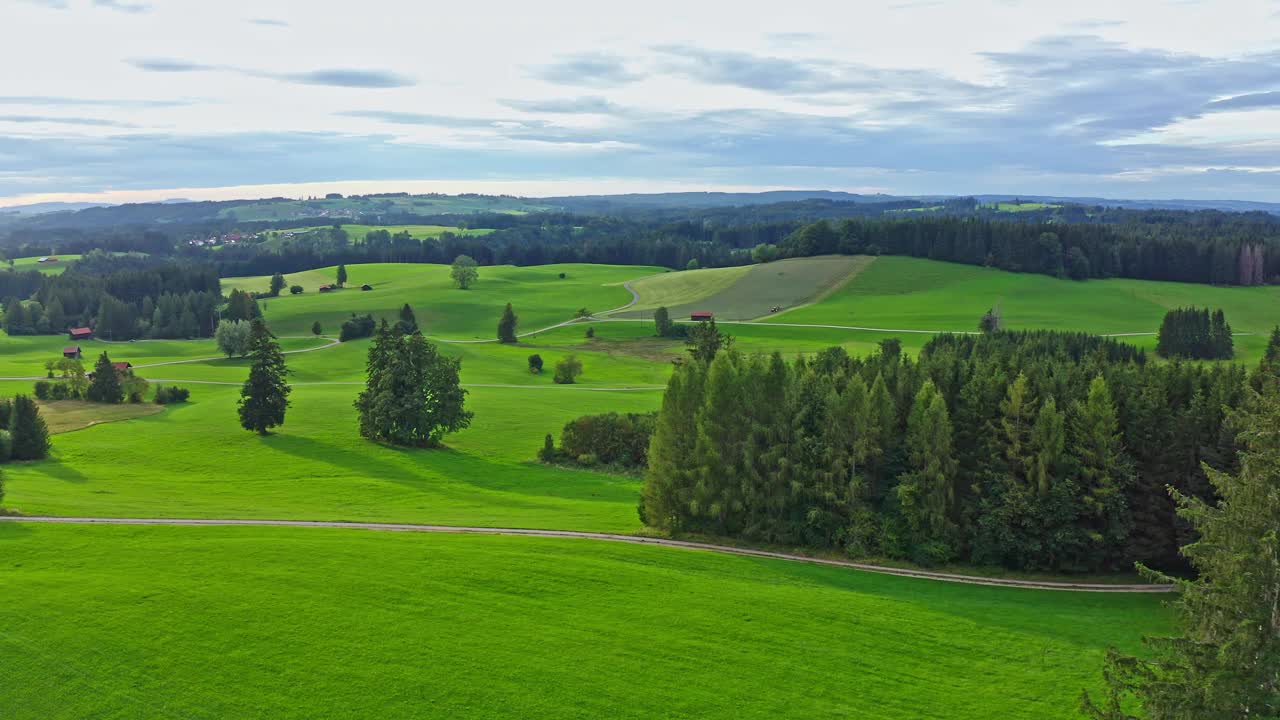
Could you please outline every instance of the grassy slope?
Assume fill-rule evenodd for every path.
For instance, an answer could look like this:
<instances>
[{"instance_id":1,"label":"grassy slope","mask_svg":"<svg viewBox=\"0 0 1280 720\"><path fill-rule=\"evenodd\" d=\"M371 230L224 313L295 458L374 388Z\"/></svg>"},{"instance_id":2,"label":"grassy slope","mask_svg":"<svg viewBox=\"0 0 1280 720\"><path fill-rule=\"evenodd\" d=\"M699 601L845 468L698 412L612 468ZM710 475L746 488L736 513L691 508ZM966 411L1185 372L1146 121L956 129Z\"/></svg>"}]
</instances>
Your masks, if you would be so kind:
<instances>
[{"instance_id":1,"label":"grassy slope","mask_svg":"<svg viewBox=\"0 0 1280 720\"><path fill-rule=\"evenodd\" d=\"M904 257L881 257L848 284L820 303L783 314L775 322L826 324L933 330L973 330L986 309L999 305L1007 328L1040 328L1110 333L1155 332L1168 309L1191 305L1223 308L1235 331L1259 334L1253 338L1236 338L1243 360L1253 361L1265 343L1265 335L1280 319L1280 287L1239 288L1120 279L1082 282ZM1155 342L1134 339L1139 344Z\"/></svg>"},{"instance_id":2,"label":"grassy slope","mask_svg":"<svg viewBox=\"0 0 1280 720\"><path fill-rule=\"evenodd\" d=\"M435 225L389 225L381 226L354 224L342 224L343 228L353 242L361 242L368 233L378 230L385 230L394 235L407 231L411 236L417 239L424 239L435 238L446 232L452 233L456 235L481 236L492 233L494 229L482 228L469 228L465 229L453 226ZM328 228L332 225L316 225L288 230L277 231L282 233L291 231L297 233L318 228Z\"/></svg>"},{"instance_id":3,"label":"grassy slope","mask_svg":"<svg viewBox=\"0 0 1280 720\"><path fill-rule=\"evenodd\" d=\"M7 718L270 717L274 718L435 717L478 718L729 718L844 717L890 720L925 718L1073 718L1079 688L1097 685L1101 657L1108 644L1137 650L1139 635L1166 631L1169 617L1150 596L1102 596L959 586L758 559L571 540L423 535L281 528L133 528L0 525L2 556L21 560L0 565L0 600L8 617L0 643L0 714Z\"/></svg>"},{"instance_id":4,"label":"grassy slope","mask_svg":"<svg viewBox=\"0 0 1280 720\"><path fill-rule=\"evenodd\" d=\"M36 256L14 259L13 270L20 271L36 269L45 274L60 274L74 261L82 257L76 253L67 255L55 255L49 257L57 257L59 261L52 263L39 263L40 256ZM7 262L2 267L8 268Z\"/></svg>"},{"instance_id":5,"label":"grassy slope","mask_svg":"<svg viewBox=\"0 0 1280 720\"><path fill-rule=\"evenodd\" d=\"M137 365L215 357L221 355L212 339L190 341L180 340L144 341L125 343L109 343L101 341L71 341L64 335L27 336L11 337L0 332L0 377L26 377L43 376L45 372L44 363L51 359L61 359L63 346L80 345L83 357L81 362L89 370L101 353L106 352L113 361L127 361ZM327 341L307 338L281 338L281 347L287 351L321 346ZM221 363L245 365L243 360L225 361ZM144 376L156 370L139 369L139 374Z\"/></svg>"},{"instance_id":6,"label":"grassy slope","mask_svg":"<svg viewBox=\"0 0 1280 720\"><path fill-rule=\"evenodd\" d=\"M326 294L316 292L319 285L335 282L336 268L326 268L285 276L289 284L301 284L307 289L303 295L267 299L266 317L277 334L307 334L313 322L319 320L326 331L336 333L342 320L353 312L368 313L394 320L401 306L407 302L414 308L419 323L429 335L462 338L493 339L503 306L510 301L519 315L521 331L538 329L569 319L579 307L599 312L625 305L632 297L620 283L659 272L660 268L576 264L529 267L495 266L479 268L479 280L468 291L453 288L449 266L416 264L368 264L348 266L348 289ZM234 288L266 290L269 277L225 279L223 283L224 293ZM375 289L366 293L359 290L360 284L370 283Z\"/></svg>"},{"instance_id":7,"label":"grassy slope","mask_svg":"<svg viewBox=\"0 0 1280 720\"><path fill-rule=\"evenodd\" d=\"M626 317L652 317L652 309L665 304L669 309L673 318L687 318L692 311L709 311L716 314L717 319L749 320L769 315L772 307L788 308L807 302L846 281L867 264L868 258L845 256L822 256L818 257L789 259L773 263L748 266L745 270L736 268L675 273L639 282L632 286L640 293L639 310L619 315Z\"/></svg>"},{"instance_id":8,"label":"grassy slope","mask_svg":"<svg viewBox=\"0 0 1280 720\"><path fill-rule=\"evenodd\" d=\"M6 466L7 506L31 514L180 517L185 516L369 520L595 530L629 532L641 529L635 510L639 483L630 479L545 466L532 462L546 432L558 433L564 422L588 412L654 410L660 401L661 392L600 392L548 389L473 389L467 403L476 415L471 428L448 438L449 450L421 451L391 449L363 440L357 434L353 402L358 386L306 386L295 390L285 426L268 438L239 429L235 413L236 387L192 386L192 403L169 407L161 414L95 427L58 437L50 460ZM0 384L0 394L8 394L10 383Z\"/></svg>"}]
</instances>

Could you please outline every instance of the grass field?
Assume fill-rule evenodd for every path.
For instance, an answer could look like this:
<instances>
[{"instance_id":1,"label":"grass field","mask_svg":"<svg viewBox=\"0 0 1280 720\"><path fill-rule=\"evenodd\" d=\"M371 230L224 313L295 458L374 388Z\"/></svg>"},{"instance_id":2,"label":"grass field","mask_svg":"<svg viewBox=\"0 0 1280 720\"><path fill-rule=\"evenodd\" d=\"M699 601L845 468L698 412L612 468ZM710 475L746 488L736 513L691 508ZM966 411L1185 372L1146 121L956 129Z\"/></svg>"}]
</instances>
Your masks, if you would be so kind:
<instances>
[{"instance_id":1,"label":"grass field","mask_svg":"<svg viewBox=\"0 0 1280 720\"><path fill-rule=\"evenodd\" d=\"M387 230L392 236L406 232L416 239L425 239L436 238L446 232L466 236L482 236L492 233L494 229L484 228L461 228L453 226L435 225L393 225L379 226L356 224L343 224L342 227L348 234L349 239L353 242L362 242L368 233L378 230ZM277 232L291 232L298 233L310 230L331 228L333 225L319 225L291 229Z\"/></svg>"},{"instance_id":2,"label":"grass field","mask_svg":"<svg viewBox=\"0 0 1280 720\"><path fill-rule=\"evenodd\" d=\"M67 527L2 524L0 590L7 617L0 641L0 713L6 718L353 718L357 717L556 718L724 718L855 717L876 720L1073 718L1079 689L1098 686L1101 656L1109 644L1136 651L1141 635L1167 631L1170 617L1151 596L1105 596L961 586L701 552L558 539L424 535L312 529Z\"/></svg>"},{"instance_id":3,"label":"grass field","mask_svg":"<svg viewBox=\"0 0 1280 720\"><path fill-rule=\"evenodd\" d=\"M73 262L82 256L77 254L70 254L66 255L36 256L14 259L12 269L16 271L30 270L34 269L46 274L60 274ZM57 262L39 263L40 257L58 257ZM3 263L0 267L9 268L8 263Z\"/></svg>"},{"instance_id":4,"label":"grass field","mask_svg":"<svg viewBox=\"0 0 1280 720\"><path fill-rule=\"evenodd\" d=\"M51 434L59 434L82 429L105 423L123 421L155 414L162 411L164 407L150 403L126 404L113 405L73 400L40 402L40 412Z\"/></svg>"},{"instance_id":5,"label":"grass field","mask_svg":"<svg viewBox=\"0 0 1280 720\"><path fill-rule=\"evenodd\" d=\"M366 198L353 197L334 199L266 201L225 208L219 212L219 217L244 221L281 220L301 218L329 217L339 221L354 214L386 213L392 215L432 215L486 213L524 214L555 209L538 201L509 197L485 196L389 196Z\"/></svg>"},{"instance_id":6,"label":"grass field","mask_svg":"<svg viewBox=\"0 0 1280 720\"><path fill-rule=\"evenodd\" d=\"M511 302L520 319L520 332L534 330L568 320L582 307L597 312L620 307L632 299L622 282L660 272L661 268L576 264L529 267L495 266L479 268L479 279L468 291L453 287L449 266L419 264L365 264L348 266L348 288L323 295L316 290L321 285L335 282L336 268L325 268L286 276L287 283L304 285L305 294L268 299L264 313L276 334L309 334L312 323L319 320L326 331L336 335L342 320L354 313L368 313L394 321L403 303L413 306L419 324L427 335L466 339L493 339L496 335L496 326L505 304ZM270 277L224 279L224 293L234 288L266 290ZM375 288L365 293L358 288L366 282Z\"/></svg>"},{"instance_id":7,"label":"grass field","mask_svg":"<svg viewBox=\"0 0 1280 720\"><path fill-rule=\"evenodd\" d=\"M792 308L818 298L849 280L869 264L870 258L846 256L822 256L791 259L739 268L713 269L672 273L644 279L632 285L641 298L634 307L619 317L651 317L653 309L665 305L673 318L687 318L692 311L712 311L718 320L749 320L769 316L773 307Z\"/></svg>"}]
</instances>

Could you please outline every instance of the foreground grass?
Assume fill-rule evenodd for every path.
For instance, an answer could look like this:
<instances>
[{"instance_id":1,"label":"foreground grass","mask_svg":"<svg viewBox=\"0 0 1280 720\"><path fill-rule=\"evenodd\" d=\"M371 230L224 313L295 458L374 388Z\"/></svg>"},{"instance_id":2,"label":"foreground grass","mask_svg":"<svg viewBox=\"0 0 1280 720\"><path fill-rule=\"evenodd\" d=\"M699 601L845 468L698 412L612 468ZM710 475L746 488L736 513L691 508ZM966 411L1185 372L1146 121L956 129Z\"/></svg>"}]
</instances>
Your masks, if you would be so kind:
<instances>
[{"instance_id":1,"label":"foreground grass","mask_svg":"<svg viewBox=\"0 0 1280 720\"><path fill-rule=\"evenodd\" d=\"M961 586L759 559L578 540L430 535L282 528L66 527L0 524L0 598L8 617L0 638L0 715L7 718L269 717L274 718L454 717L461 718L726 718L851 717L885 720L925 718L1072 718L1079 688L1097 686L1102 655L1109 644L1137 651L1140 635L1167 632L1170 618L1154 597L1076 594Z\"/></svg>"},{"instance_id":2,"label":"foreground grass","mask_svg":"<svg viewBox=\"0 0 1280 720\"><path fill-rule=\"evenodd\" d=\"M475 388L467 400L476 417L471 428L448 438L448 450L408 450L387 447L359 438L352 402L360 388L353 386L303 386L295 389L286 425L265 438L240 429L236 415L237 387L193 385L192 402L167 407L162 414L98 426L56 437L50 460L6 465L6 506L28 514L166 517L222 517L360 520L634 532L642 528L636 513L639 483L633 479L545 466L533 461L546 433L558 434L564 423L582 414L609 411L645 411L657 409L662 392L596 392L583 390ZM12 383L3 383L0 394L13 394Z\"/></svg>"}]
</instances>

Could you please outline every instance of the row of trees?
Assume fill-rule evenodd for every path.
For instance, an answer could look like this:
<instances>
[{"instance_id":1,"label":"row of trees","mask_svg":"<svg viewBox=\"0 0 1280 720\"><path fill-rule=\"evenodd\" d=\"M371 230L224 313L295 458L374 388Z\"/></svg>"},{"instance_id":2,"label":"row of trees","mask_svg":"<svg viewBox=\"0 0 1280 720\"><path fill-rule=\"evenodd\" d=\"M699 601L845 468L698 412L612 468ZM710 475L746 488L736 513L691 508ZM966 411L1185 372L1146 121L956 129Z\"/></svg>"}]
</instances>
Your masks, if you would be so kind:
<instances>
[{"instance_id":1,"label":"row of trees","mask_svg":"<svg viewBox=\"0 0 1280 720\"><path fill-rule=\"evenodd\" d=\"M1181 308L1167 312L1158 331L1157 354L1163 357L1212 360L1227 359L1234 357L1234 345L1231 326L1227 322L1221 308L1211 313L1208 309L1190 308Z\"/></svg>"},{"instance_id":2,"label":"row of trees","mask_svg":"<svg viewBox=\"0 0 1280 720\"><path fill-rule=\"evenodd\" d=\"M1242 403L1244 368L1147 363L1143 352L1115 341L1077 334L995 332L976 336L937 336L913 363L891 341L869 358L851 358L837 348L789 364L780 356L746 356L706 340L691 348L692 360L675 368L653 436L641 510L645 522L666 530L703 532L788 544L842 547L854 555L900 557L926 563L960 560L1023 569L1074 571L1127 567L1136 559L1164 568L1179 566L1178 546L1189 538L1164 488L1207 499L1214 493L1200 464L1226 470L1234 467L1235 433L1227 412Z\"/></svg>"}]
</instances>

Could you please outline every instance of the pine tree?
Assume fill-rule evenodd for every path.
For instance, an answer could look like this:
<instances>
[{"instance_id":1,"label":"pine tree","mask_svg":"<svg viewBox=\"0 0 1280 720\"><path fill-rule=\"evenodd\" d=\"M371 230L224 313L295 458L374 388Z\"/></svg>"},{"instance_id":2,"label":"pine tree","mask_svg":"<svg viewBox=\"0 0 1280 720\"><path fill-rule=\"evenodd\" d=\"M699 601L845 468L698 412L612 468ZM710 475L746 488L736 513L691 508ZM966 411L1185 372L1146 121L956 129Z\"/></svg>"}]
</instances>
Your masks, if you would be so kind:
<instances>
[{"instance_id":1,"label":"pine tree","mask_svg":"<svg viewBox=\"0 0 1280 720\"><path fill-rule=\"evenodd\" d=\"M419 330L415 315L411 306L405 302L399 313L398 329L401 334L410 335Z\"/></svg>"},{"instance_id":2,"label":"pine tree","mask_svg":"<svg viewBox=\"0 0 1280 720\"><path fill-rule=\"evenodd\" d=\"M288 369L278 343L261 320L254 320L250 334L248 355L251 360L249 376L242 387L238 410L241 427L265 435L274 427L284 424L286 411L290 404L288 399L291 389L287 382Z\"/></svg>"},{"instance_id":3,"label":"pine tree","mask_svg":"<svg viewBox=\"0 0 1280 720\"><path fill-rule=\"evenodd\" d=\"M339 287L344 287L348 279L348 273L345 264L339 264L336 275L336 280Z\"/></svg>"},{"instance_id":4,"label":"pine tree","mask_svg":"<svg viewBox=\"0 0 1280 720\"><path fill-rule=\"evenodd\" d=\"M45 421L40 415L39 408L31 398L25 395L17 395L12 399L8 428L11 438L11 457L15 460L36 460L46 458L50 446L49 434Z\"/></svg>"},{"instance_id":5,"label":"pine tree","mask_svg":"<svg viewBox=\"0 0 1280 720\"><path fill-rule=\"evenodd\" d=\"M86 399L93 402L117 404L124 401L124 392L119 374L104 350L96 362L92 378L86 392Z\"/></svg>"},{"instance_id":6,"label":"pine tree","mask_svg":"<svg viewBox=\"0 0 1280 720\"><path fill-rule=\"evenodd\" d=\"M952 428L944 398L931 381L926 381L916 396L908 422L906 441L910 471L902 476L898 491L903 512L916 537L917 546L931 545L935 547L925 552L931 559L942 559L949 551L945 548L951 528L949 516L954 498L955 464L952 452Z\"/></svg>"},{"instance_id":7,"label":"pine tree","mask_svg":"<svg viewBox=\"0 0 1280 720\"><path fill-rule=\"evenodd\" d=\"M1081 702L1086 715L1097 720L1130 720L1125 707L1140 703L1143 716L1156 720L1262 720L1280 717L1280 491L1280 395L1268 395L1239 425L1244 428L1242 462L1238 475L1206 470L1221 500L1216 505L1174 492L1180 515L1199 531L1199 539L1181 550L1199 573L1196 579L1184 580L1146 571L1156 579L1177 584L1182 591L1175 602L1182 636L1146 640L1154 655L1151 659L1126 657L1113 650L1108 655L1104 674L1108 691L1100 706L1086 693Z\"/></svg>"},{"instance_id":8,"label":"pine tree","mask_svg":"<svg viewBox=\"0 0 1280 720\"><path fill-rule=\"evenodd\" d=\"M1280 326L1276 326L1273 330L1259 366L1252 376L1250 381L1254 389L1259 393L1272 392L1280 392Z\"/></svg>"},{"instance_id":9,"label":"pine tree","mask_svg":"<svg viewBox=\"0 0 1280 720\"><path fill-rule=\"evenodd\" d=\"M505 343L510 344L518 342L517 333L518 319L513 310L511 303L507 303L504 310L497 327L497 338L500 343Z\"/></svg>"},{"instance_id":10,"label":"pine tree","mask_svg":"<svg viewBox=\"0 0 1280 720\"><path fill-rule=\"evenodd\" d=\"M1078 462L1077 476L1081 497L1081 521L1095 551L1110 560L1118 551L1129 531L1129 519L1125 494L1133 472L1122 447L1116 410L1109 387L1100 374L1091 381L1086 399L1074 405L1071 449Z\"/></svg>"}]
</instances>

